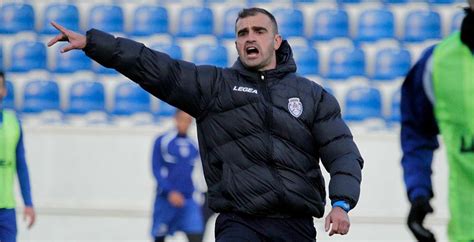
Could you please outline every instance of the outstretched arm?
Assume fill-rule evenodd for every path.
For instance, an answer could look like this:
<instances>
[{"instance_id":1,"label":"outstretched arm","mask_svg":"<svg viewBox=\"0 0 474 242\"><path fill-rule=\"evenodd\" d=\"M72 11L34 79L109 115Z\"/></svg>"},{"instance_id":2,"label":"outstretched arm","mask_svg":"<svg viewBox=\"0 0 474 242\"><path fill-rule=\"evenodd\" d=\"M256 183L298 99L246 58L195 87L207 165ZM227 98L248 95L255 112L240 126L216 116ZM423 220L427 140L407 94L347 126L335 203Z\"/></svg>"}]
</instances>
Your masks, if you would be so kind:
<instances>
[{"instance_id":1,"label":"outstretched arm","mask_svg":"<svg viewBox=\"0 0 474 242\"><path fill-rule=\"evenodd\" d=\"M115 69L133 81L137 83L148 92L170 104L188 113L194 117L198 117L207 106L213 96L214 88L216 81L221 73L217 67L211 66L197 66L189 62L173 59L166 54L148 48L142 44L129 39L116 37L101 31L94 29L89 30L85 36L67 29L53 22L52 25L61 32L49 42L47 46L51 46L60 41L68 41L69 43L60 51L65 52L75 49L82 49L85 54L100 64L106 67Z\"/></svg>"}]
</instances>

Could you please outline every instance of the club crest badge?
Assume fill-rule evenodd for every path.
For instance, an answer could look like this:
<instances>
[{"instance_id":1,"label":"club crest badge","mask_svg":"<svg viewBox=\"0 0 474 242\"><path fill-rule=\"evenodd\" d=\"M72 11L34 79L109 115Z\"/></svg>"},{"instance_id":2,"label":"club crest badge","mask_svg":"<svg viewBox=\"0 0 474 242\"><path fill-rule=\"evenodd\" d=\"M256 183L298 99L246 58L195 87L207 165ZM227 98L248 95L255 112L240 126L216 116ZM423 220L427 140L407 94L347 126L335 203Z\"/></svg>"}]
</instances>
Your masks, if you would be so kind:
<instances>
[{"instance_id":1,"label":"club crest badge","mask_svg":"<svg viewBox=\"0 0 474 242\"><path fill-rule=\"evenodd\" d=\"M288 109L291 114L295 117L297 118L301 115L303 111L303 107L302 103L301 103L299 98L294 97L288 99Z\"/></svg>"}]
</instances>

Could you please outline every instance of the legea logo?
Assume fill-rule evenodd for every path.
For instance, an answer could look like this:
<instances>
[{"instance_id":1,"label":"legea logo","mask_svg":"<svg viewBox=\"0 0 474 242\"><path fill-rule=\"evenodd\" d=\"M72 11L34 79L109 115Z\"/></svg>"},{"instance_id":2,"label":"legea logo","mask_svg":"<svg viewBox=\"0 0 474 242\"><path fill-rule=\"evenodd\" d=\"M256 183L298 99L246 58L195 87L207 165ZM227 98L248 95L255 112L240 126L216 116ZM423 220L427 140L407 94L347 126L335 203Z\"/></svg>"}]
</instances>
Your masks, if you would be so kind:
<instances>
[{"instance_id":1,"label":"legea logo","mask_svg":"<svg viewBox=\"0 0 474 242\"><path fill-rule=\"evenodd\" d=\"M244 92L256 94L258 94L258 91L255 89L249 87L245 87L239 86L240 87L234 86L233 89L233 91Z\"/></svg>"}]
</instances>

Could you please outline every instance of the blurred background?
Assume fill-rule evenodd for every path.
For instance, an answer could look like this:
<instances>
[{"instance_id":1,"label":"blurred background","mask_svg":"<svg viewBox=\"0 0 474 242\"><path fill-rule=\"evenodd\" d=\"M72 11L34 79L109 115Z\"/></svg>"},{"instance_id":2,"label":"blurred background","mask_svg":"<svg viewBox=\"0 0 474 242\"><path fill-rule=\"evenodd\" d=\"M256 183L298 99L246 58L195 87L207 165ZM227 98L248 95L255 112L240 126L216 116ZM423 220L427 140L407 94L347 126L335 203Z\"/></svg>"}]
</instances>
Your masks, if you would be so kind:
<instances>
[{"instance_id":1,"label":"blurred background","mask_svg":"<svg viewBox=\"0 0 474 242\"><path fill-rule=\"evenodd\" d=\"M324 233L322 220L316 220L319 241L414 241L404 224L409 207L404 188L400 163L399 126L400 86L408 70L418 58L423 50L459 28L464 14L461 7L466 5L463 0L368 0L231 0L115 0L56 1L52 0L9 1L0 0L0 68L6 72L8 94L3 106L17 111L23 125L26 154L30 172L33 200L38 213L37 225L28 232L19 217L19 241L150 241L149 232L152 203L155 190L150 161L153 141L156 136L173 127L174 108L150 95L115 71L103 67L87 58L81 50L60 54L58 47L47 48L46 43L57 33L48 22L55 21L72 30L84 33L92 27L145 43L148 47L168 53L172 57L200 64L211 64L223 67L232 65L238 56L234 46L234 25L239 9L255 5L270 10L276 17L281 35L290 42L298 68L298 73L321 85L339 99L345 121L349 123L366 163L363 173L362 192L358 207L350 213L352 225L349 235L330 238ZM435 195L433 202L435 213L426 221L441 241L446 241L447 205L447 164L442 150L435 154L433 179ZM212 219L205 236L205 241L214 241ZM181 233L166 241L187 241Z\"/></svg>"}]
</instances>

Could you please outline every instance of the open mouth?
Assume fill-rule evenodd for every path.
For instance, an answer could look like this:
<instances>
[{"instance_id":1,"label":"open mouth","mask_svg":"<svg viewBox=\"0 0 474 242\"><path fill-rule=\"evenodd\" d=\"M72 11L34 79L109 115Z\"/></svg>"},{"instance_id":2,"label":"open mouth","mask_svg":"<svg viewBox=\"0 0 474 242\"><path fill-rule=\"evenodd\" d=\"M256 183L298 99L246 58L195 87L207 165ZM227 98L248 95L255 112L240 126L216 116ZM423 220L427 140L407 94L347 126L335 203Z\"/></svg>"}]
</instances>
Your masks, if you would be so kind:
<instances>
[{"instance_id":1,"label":"open mouth","mask_svg":"<svg viewBox=\"0 0 474 242\"><path fill-rule=\"evenodd\" d=\"M252 46L248 47L245 49L246 51L247 56L250 57L255 57L259 54L259 50L255 47Z\"/></svg>"}]
</instances>

